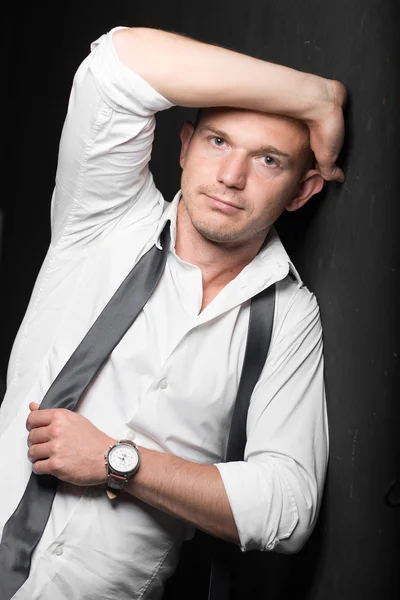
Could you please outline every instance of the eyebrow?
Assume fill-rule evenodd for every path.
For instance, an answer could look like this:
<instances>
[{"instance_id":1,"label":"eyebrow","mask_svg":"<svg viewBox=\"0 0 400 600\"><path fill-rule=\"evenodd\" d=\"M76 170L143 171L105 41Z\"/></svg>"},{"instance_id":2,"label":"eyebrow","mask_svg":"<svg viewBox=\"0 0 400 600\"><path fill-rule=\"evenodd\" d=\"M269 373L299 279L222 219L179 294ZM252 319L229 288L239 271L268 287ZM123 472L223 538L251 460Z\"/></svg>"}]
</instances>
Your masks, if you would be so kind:
<instances>
[{"instance_id":1,"label":"eyebrow","mask_svg":"<svg viewBox=\"0 0 400 600\"><path fill-rule=\"evenodd\" d=\"M254 153L258 153L266 155L272 154L292 160L293 156L271 145L266 145L268 146L263 146L255 150ZM215 134L218 137L220 137L229 141L229 135L225 132L221 130L215 128L207 124L203 124L205 125L199 126L200 133L208 131Z\"/></svg>"}]
</instances>

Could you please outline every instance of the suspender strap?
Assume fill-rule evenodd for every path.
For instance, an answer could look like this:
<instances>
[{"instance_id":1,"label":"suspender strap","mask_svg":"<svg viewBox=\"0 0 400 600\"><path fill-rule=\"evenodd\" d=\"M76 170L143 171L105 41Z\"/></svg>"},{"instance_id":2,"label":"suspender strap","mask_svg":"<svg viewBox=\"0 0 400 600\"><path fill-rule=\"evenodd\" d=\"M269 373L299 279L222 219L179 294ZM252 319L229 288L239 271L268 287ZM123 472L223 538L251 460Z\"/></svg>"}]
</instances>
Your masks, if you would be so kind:
<instances>
[{"instance_id":1,"label":"suspender strap","mask_svg":"<svg viewBox=\"0 0 400 600\"><path fill-rule=\"evenodd\" d=\"M248 409L253 390L262 372L268 353L273 327L275 303L275 284L256 295L251 302L249 326L243 367L231 424L227 447L226 462L243 460L246 441L246 425ZM229 558L232 545L221 540L216 540L215 547L215 554L211 569L210 582L208 600L229 600L230 594L230 562Z\"/></svg>"},{"instance_id":2,"label":"suspender strap","mask_svg":"<svg viewBox=\"0 0 400 600\"><path fill-rule=\"evenodd\" d=\"M170 244L169 222L161 234L162 250L154 246L146 253L132 269L94 323L50 387L39 408L62 408L73 410L82 395L126 332L132 324L155 289L164 271ZM32 554L41 537L48 520L57 488L57 478L50 476L38 475L32 473L20 502L15 511L4 526L0 547L0 600L10 600L25 581L29 574Z\"/></svg>"},{"instance_id":3,"label":"suspender strap","mask_svg":"<svg viewBox=\"0 0 400 600\"><path fill-rule=\"evenodd\" d=\"M250 315L244 362L231 423L226 455L226 462L238 461L243 460L246 441L246 420L251 396L265 364L270 344L274 317L275 297L275 284L259 293L251 300Z\"/></svg>"}]
</instances>

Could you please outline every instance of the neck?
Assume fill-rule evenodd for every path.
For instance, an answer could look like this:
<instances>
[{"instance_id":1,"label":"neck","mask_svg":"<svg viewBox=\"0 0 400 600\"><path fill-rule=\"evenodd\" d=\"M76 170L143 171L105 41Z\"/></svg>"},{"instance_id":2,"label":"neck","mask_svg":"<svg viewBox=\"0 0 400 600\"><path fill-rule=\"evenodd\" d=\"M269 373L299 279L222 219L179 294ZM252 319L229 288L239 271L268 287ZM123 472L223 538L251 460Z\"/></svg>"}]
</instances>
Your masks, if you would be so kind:
<instances>
[{"instance_id":1,"label":"neck","mask_svg":"<svg viewBox=\"0 0 400 600\"><path fill-rule=\"evenodd\" d=\"M195 229L182 201L178 205L177 215L176 238L175 252L183 260L200 268L202 272L203 287L211 286L224 287L240 273L244 267L252 261L259 251L265 239L267 232L263 232L258 236L253 236L250 241L239 243L217 243L209 240Z\"/></svg>"}]
</instances>

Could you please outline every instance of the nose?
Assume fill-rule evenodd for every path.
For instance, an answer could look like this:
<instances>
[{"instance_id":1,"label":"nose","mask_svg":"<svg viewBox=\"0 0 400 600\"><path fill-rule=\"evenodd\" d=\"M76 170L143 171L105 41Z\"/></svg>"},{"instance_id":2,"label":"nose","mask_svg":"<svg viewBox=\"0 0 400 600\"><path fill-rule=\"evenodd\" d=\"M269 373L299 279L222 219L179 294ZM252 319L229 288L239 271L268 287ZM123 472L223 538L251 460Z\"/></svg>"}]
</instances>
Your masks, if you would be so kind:
<instances>
[{"instance_id":1,"label":"nose","mask_svg":"<svg viewBox=\"0 0 400 600\"><path fill-rule=\"evenodd\" d=\"M230 152L228 156L224 158L217 175L218 182L223 183L226 187L231 188L244 189L247 177L247 157L238 153Z\"/></svg>"}]
</instances>

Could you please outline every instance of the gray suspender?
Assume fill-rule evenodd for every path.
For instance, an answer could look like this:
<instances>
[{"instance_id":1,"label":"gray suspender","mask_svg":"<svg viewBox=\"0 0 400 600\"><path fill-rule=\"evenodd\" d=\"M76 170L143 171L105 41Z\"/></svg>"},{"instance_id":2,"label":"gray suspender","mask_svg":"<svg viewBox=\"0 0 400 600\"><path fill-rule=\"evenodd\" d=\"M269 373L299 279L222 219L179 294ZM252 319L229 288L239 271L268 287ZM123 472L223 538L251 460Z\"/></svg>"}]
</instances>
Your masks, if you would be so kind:
<instances>
[{"instance_id":1,"label":"gray suspender","mask_svg":"<svg viewBox=\"0 0 400 600\"><path fill-rule=\"evenodd\" d=\"M243 460L246 438L246 419L251 396L254 388L262 372L268 353L273 326L275 302L275 284L253 297L251 301L250 315L244 362L240 381L235 403L227 446L226 461L232 461Z\"/></svg>"},{"instance_id":2,"label":"gray suspender","mask_svg":"<svg viewBox=\"0 0 400 600\"><path fill-rule=\"evenodd\" d=\"M246 424L248 408L253 390L260 376L266 360L273 328L275 301L275 284L252 297L251 304L249 326L243 367L234 409L228 441L226 457L225 462L243 460L246 441ZM221 540L216 540L214 546L214 555L211 570L208 600L229 600L230 592L230 563L229 559L232 545Z\"/></svg>"}]
</instances>

